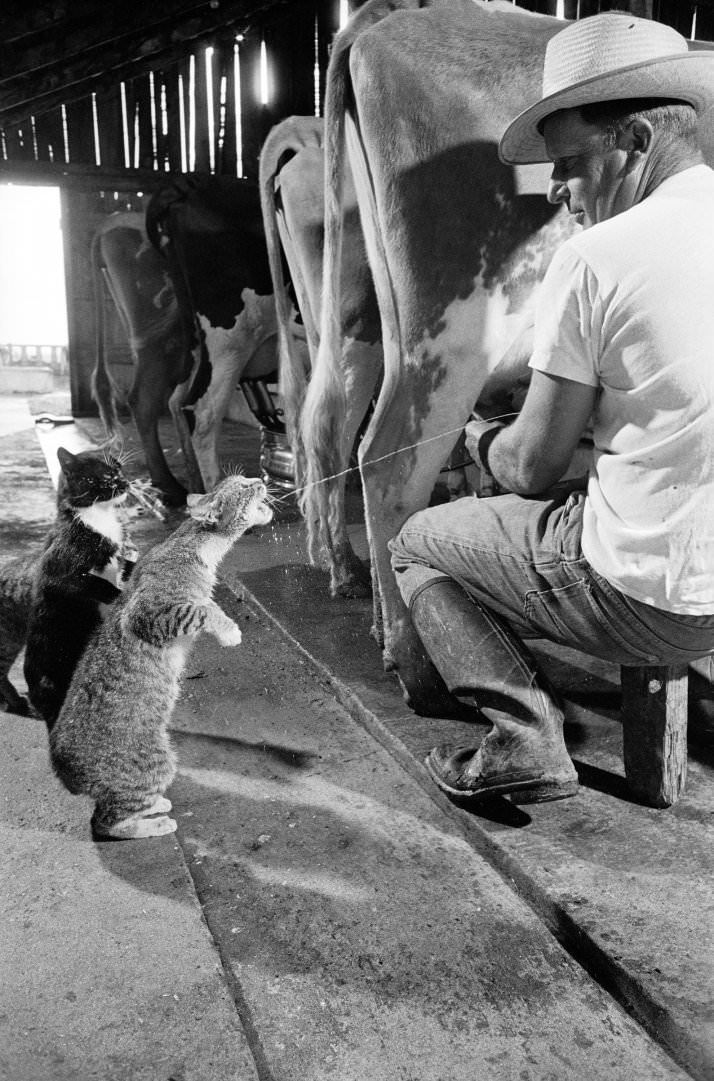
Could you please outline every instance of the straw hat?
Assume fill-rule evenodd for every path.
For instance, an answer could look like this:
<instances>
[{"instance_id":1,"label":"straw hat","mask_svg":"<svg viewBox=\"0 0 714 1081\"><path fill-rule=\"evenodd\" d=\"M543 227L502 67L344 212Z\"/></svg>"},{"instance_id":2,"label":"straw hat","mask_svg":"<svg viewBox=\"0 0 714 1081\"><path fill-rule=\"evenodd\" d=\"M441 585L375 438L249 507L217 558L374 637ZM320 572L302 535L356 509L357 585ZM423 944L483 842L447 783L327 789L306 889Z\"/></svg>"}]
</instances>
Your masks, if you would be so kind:
<instances>
[{"instance_id":1,"label":"straw hat","mask_svg":"<svg viewBox=\"0 0 714 1081\"><path fill-rule=\"evenodd\" d=\"M714 105L714 50L689 51L687 40L668 25L611 11L575 22L549 39L545 52L542 98L519 115L507 128L500 142L499 155L505 163L543 162L549 160L538 124L546 117L560 110L603 101L632 98L661 98L683 100L702 112Z\"/></svg>"}]
</instances>

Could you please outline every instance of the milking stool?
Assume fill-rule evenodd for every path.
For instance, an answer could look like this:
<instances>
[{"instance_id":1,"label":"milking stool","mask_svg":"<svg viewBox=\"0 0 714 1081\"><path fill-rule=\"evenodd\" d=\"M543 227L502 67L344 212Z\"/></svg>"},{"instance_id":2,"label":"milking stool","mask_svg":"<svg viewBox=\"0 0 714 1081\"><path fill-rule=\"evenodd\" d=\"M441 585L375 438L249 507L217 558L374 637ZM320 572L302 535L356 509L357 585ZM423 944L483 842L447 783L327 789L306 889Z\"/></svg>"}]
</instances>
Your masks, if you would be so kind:
<instances>
[{"instance_id":1,"label":"milking stool","mask_svg":"<svg viewBox=\"0 0 714 1081\"><path fill-rule=\"evenodd\" d=\"M676 803L684 790L687 768L688 667L682 666L621 667L623 751L625 773L630 789L639 801L648 806L662 808Z\"/></svg>"}]
</instances>

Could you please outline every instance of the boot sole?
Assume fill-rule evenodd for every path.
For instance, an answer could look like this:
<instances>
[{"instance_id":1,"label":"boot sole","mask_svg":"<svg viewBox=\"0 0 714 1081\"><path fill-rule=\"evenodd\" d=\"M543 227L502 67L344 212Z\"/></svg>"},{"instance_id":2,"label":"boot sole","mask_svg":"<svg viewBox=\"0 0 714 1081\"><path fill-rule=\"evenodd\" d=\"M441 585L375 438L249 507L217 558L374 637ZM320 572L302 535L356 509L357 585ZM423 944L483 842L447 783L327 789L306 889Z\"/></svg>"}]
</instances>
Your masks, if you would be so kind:
<instances>
[{"instance_id":1,"label":"boot sole","mask_svg":"<svg viewBox=\"0 0 714 1081\"><path fill-rule=\"evenodd\" d=\"M452 787L438 775L427 756L425 765L431 777L440 789L456 801L466 805L483 802L501 796L508 796L514 804L524 804L548 802L566 798L576 795L579 788L579 782L577 778L561 781L547 781L540 778L527 779L523 778L497 782L491 784L487 782L479 789L464 789Z\"/></svg>"}]
</instances>

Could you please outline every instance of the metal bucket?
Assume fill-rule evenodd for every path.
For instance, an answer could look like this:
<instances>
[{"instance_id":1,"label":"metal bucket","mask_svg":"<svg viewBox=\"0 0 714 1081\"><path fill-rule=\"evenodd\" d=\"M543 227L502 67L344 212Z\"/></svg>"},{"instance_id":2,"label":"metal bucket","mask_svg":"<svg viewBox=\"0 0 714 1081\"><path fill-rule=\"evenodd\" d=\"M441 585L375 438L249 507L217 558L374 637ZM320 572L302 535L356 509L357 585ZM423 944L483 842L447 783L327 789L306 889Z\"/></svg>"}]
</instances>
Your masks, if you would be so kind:
<instances>
[{"instance_id":1,"label":"metal bucket","mask_svg":"<svg viewBox=\"0 0 714 1081\"><path fill-rule=\"evenodd\" d=\"M249 407L260 423L260 466L264 482L274 488L279 488L286 494L295 491L295 460L293 451L287 439L282 409L277 407L268 383L276 381L277 373L270 379L250 379L242 380L240 385Z\"/></svg>"},{"instance_id":2,"label":"metal bucket","mask_svg":"<svg viewBox=\"0 0 714 1081\"><path fill-rule=\"evenodd\" d=\"M293 451L287 439L286 433L261 426L261 444L260 465L264 482L274 488L278 487L287 494L295 490L295 459Z\"/></svg>"}]
</instances>

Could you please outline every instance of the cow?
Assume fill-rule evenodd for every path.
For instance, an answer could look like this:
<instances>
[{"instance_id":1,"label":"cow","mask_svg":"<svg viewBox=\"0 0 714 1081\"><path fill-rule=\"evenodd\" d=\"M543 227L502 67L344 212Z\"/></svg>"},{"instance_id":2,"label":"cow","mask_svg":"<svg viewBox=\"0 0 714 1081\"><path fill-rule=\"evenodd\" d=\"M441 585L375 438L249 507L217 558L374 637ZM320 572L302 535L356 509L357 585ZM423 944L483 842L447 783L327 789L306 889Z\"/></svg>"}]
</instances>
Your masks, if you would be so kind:
<instances>
[{"instance_id":1,"label":"cow","mask_svg":"<svg viewBox=\"0 0 714 1081\"><path fill-rule=\"evenodd\" d=\"M279 330L280 384L289 441L295 454L298 493L304 473L304 456L298 420L306 392L307 376L302 356L295 356L295 338L290 332L291 305L283 280L283 253L306 332L311 361L317 357L321 305L324 199L323 121L319 118L295 116L282 121L271 130L260 152L259 185ZM344 500L346 474L355 439L373 398L383 366L379 312L366 253L352 181L349 173L345 179L342 263L341 270L340 355L341 376L347 389L347 404L341 438L333 448L329 472L337 478L325 485L319 513L310 530L312 561L319 564L325 559L330 572L332 596L359 597L371 595L371 575L353 551L347 534Z\"/></svg>"},{"instance_id":2,"label":"cow","mask_svg":"<svg viewBox=\"0 0 714 1081\"><path fill-rule=\"evenodd\" d=\"M160 489L167 503L178 506L185 502L186 490L169 470L158 435L158 421L169 403L183 453L189 483L193 488L201 483L186 421L177 403L184 395L174 398L172 392L190 376L192 361L184 342L175 295L166 278L164 262L148 242L142 212L118 212L108 216L96 230L92 240L91 259L95 292L96 328L96 358L91 387L105 427L111 439L117 439L119 424L116 402L121 393L109 374L105 323L104 286L108 289L126 333L134 364L133 382L127 396L127 402L145 453L152 484Z\"/></svg>"},{"instance_id":3,"label":"cow","mask_svg":"<svg viewBox=\"0 0 714 1081\"><path fill-rule=\"evenodd\" d=\"M230 399L241 379L265 379L278 369L276 313L257 186L239 178L207 176L180 177L155 192L146 209L146 226L149 239L164 258L177 298L186 335L200 353L192 381L193 421L192 440L206 490L210 491L221 478L217 442Z\"/></svg>"},{"instance_id":4,"label":"cow","mask_svg":"<svg viewBox=\"0 0 714 1081\"><path fill-rule=\"evenodd\" d=\"M498 0L367 0L335 40L328 69L325 116L326 179L325 234L320 344L302 415L302 437L305 447L308 527L318 515L322 479L331 473L344 426L345 392L340 365L340 273L343 230L343 189L346 154L353 177L383 326L384 374L379 400L359 449L369 543L375 583L375 633L382 645L385 668L396 671L409 706L420 714L445 716L455 705L422 647L397 588L390 566L388 542L412 513L427 505L438 469L458 437L490 373L518 336L527 338L537 288L553 253L572 229L565 213L545 200L549 170L543 166L511 167L501 164L496 148L508 121L539 95L545 45L565 23L552 17L535 15Z\"/></svg>"}]
</instances>

